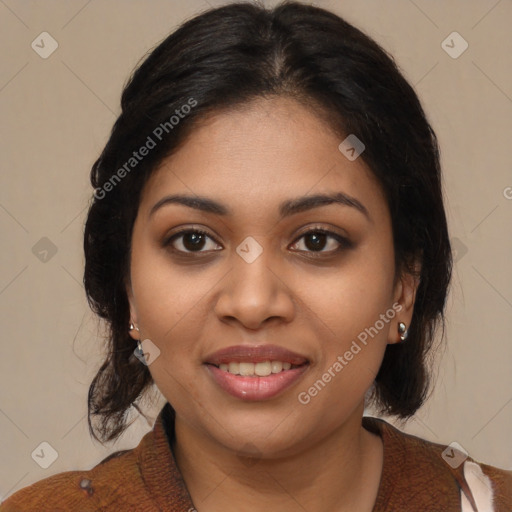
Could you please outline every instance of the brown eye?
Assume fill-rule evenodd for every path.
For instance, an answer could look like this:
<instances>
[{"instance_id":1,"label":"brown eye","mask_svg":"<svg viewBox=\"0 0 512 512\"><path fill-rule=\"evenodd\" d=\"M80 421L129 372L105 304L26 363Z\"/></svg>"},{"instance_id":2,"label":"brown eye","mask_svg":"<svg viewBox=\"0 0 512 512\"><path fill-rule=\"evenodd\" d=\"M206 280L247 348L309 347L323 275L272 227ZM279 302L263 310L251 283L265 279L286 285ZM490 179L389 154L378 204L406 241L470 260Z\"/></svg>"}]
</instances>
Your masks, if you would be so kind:
<instances>
[{"instance_id":1,"label":"brown eye","mask_svg":"<svg viewBox=\"0 0 512 512\"><path fill-rule=\"evenodd\" d=\"M189 229L187 230L183 230L175 234L164 242L164 246L171 246L172 250L183 253L202 252L206 245L207 250L215 250L217 243L209 244L214 247L208 248L208 240L214 240L207 232L193 229Z\"/></svg>"},{"instance_id":2,"label":"brown eye","mask_svg":"<svg viewBox=\"0 0 512 512\"><path fill-rule=\"evenodd\" d=\"M298 249L299 251L306 252L331 254L337 252L342 249L352 247L353 245L348 239L338 234L322 229L316 228L301 235L294 244L295 246L302 245L297 242L304 239L304 243L302 244L305 249Z\"/></svg>"}]
</instances>

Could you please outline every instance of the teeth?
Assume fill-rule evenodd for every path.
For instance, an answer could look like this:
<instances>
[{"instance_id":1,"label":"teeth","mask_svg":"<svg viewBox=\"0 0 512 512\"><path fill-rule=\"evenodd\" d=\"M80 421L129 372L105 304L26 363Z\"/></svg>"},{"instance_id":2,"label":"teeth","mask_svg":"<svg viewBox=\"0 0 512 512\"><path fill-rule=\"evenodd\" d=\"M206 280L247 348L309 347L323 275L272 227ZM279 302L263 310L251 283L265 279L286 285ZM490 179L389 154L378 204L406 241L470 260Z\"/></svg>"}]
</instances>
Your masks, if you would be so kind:
<instances>
[{"instance_id":1,"label":"teeth","mask_svg":"<svg viewBox=\"0 0 512 512\"><path fill-rule=\"evenodd\" d=\"M240 362L239 365L239 371L240 375L245 376L249 376L254 375L255 371L255 364L253 363L248 362L248 363L244 362Z\"/></svg>"},{"instance_id":2,"label":"teeth","mask_svg":"<svg viewBox=\"0 0 512 512\"><path fill-rule=\"evenodd\" d=\"M238 362L222 363L219 365L219 369L235 375L248 376L259 376L263 377L272 374L280 373L281 371L290 369L292 365L288 362L274 361L266 361L257 363L247 362Z\"/></svg>"},{"instance_id":3,"label":"teeth","mask_svg":"<svg viewBox=\"0 0 512 512\"><path fill-rule=\"evenodd\" d=\"M255 363L254 373L259 376L267 376L271 374L272 372L271 364L270 360L265 362L260 362L256 364Z\"/></svg>"},{"instance_id":4,"label":"teeth","mask_svg":"<svg viewBox=\"0 0 512 512\"><path fill-rule=\"evenodd\" d=\"M271 363L272 373L279 373L283 368L283 363L279 361L272 361Z\"/></svg>"}]
</instances>

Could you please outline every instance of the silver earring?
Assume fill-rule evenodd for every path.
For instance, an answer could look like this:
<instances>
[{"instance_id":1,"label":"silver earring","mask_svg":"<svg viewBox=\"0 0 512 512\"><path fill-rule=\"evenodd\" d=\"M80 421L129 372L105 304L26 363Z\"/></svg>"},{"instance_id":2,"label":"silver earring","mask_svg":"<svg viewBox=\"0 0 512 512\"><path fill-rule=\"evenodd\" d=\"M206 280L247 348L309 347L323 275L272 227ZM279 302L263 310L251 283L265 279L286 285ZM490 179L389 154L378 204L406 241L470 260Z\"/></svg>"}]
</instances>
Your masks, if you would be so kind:
<instances>
[{"instance_id":1,"label":"silver earring","mask_svg":"<svg viewBox=\"0 0 512 512\"><path fill-rule=\"evenodd\" d=\"M408 330L403 322L400 322L398 325L398 331L400 335L400 339L402 342L406 340L408 336Z\"/></svg>"},{"instance_id":2,"label":"silver earring","mask_svg":"<svg viewBox=\"0 0 512 512\"><path fill-rule=\"evenodd\" d=\"M137 339L137 345L136 352L140 355L136 357L142 356L142 358L144 358L144 354L143 349L140 338L138 341ZM135 329L135 330L139 331L139 328L132 323L130 323L129 328L131 330Z\"/></svg>"}]
</instances>

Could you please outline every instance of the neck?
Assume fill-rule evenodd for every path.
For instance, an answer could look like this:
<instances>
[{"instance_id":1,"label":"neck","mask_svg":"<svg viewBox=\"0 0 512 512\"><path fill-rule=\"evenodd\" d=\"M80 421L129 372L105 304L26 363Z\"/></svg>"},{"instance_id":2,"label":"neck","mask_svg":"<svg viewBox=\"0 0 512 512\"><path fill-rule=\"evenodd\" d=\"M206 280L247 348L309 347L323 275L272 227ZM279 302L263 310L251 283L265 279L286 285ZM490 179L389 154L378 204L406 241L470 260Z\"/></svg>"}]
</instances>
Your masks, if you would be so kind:
<instances>
[{"instance_id":1,"label":"neck","mask_svg":"<svg viewBox=\"0 0 512 512\"><path fill-rule=\"evenodd\" d=\"M299 447L293 455L281 458L243 458L191 428L177 416L175 425L176 439L174 450L177 463L198 512L237 511L241 509L251 512L267 510L272 507L284 512L304 509L310 512L340 512L357 510L363 512L371 512L378 492L383 460L383 451L381 438L365 430L361 424L362 406L340 427L329 436L313 446Z\"/></svg>"}]
</instances>

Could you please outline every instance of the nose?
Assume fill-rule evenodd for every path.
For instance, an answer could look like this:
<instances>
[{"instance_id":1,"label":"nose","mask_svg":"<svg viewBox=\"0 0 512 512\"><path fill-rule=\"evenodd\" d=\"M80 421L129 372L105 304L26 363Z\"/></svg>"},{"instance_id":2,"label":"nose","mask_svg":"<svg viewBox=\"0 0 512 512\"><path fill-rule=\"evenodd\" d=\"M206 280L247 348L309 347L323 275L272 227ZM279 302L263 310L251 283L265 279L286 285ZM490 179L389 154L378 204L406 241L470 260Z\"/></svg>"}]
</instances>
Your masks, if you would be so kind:
<instances>
[{"instance_id":1,"label":"nose","mask_svg":"<svg viewBox=\"0 0 512 512\"><path fill-rule=\"evenodd\" d=\"M292 320L295 312L295 304L293 298L293 283L286 282L282 270L283 262L278 261L277 257L271 255L271 250L260 245L251 247L249 243L249 250L245 252L239 246L238 251L233 253L232 262L232 269L222 281L222 287L215 305L214 310L221 321L228 322L238 322L248 329L257 330L272 321L288 323ZM254 259L256 248L258 256Z\"/></svg>"}]
</instances>

